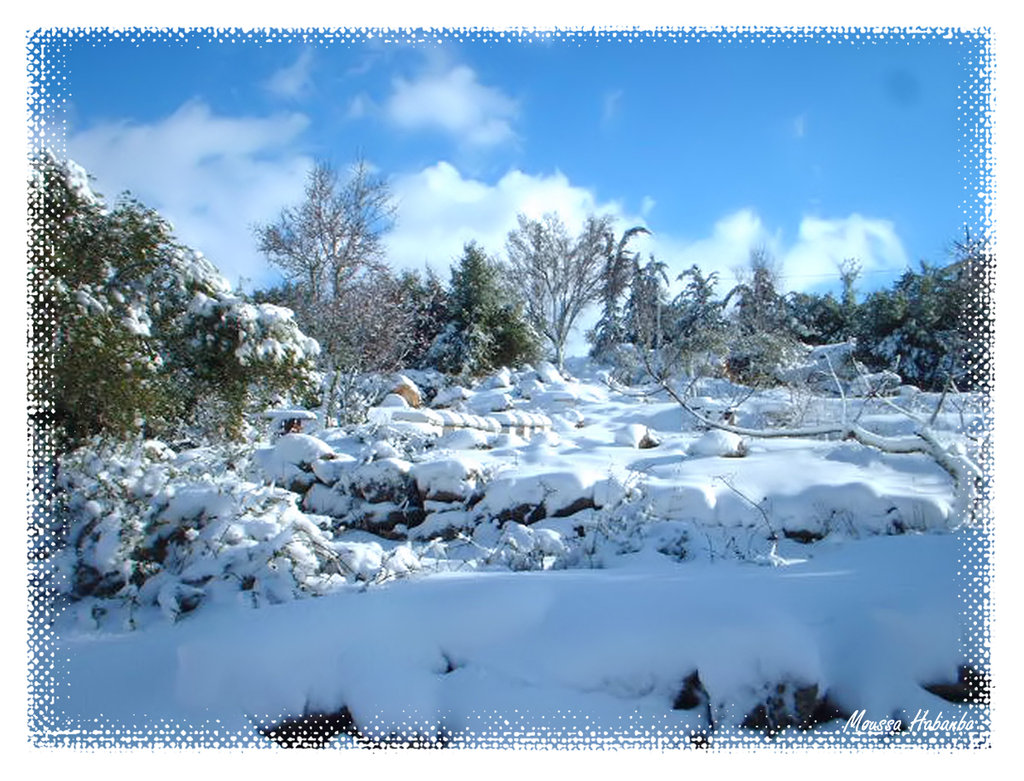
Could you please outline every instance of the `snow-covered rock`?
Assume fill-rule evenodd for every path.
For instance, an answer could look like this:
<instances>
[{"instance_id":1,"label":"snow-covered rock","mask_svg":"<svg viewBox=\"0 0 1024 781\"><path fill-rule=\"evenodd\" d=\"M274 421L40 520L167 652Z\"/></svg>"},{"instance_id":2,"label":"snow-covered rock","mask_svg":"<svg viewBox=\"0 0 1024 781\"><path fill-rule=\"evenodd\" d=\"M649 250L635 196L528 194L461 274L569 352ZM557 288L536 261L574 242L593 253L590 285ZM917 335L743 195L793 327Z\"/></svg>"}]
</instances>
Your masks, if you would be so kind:
<instances>
[{"instance_id":1,"label":"snow-covered rock","mask_svg":"<svg viewBox=\"0 0 1024 781\"><path fill-rule=\"evenodd\" d=\"M473 413L484 415L494 412L512 409L513 405L512 397L503 389L475 392L465 403Z\"/></svg>"},{"instance_id":2,"label":"snow-covered rock","mask_svg":"<svg viewBox=\"0 0 1024 781\"><path fill-rule=\"evenodd\" d=\"M254 459L268 479L277 485L300 491L308 487L315 478L313 473L312 464L319 460L333 457L334 453L330 446L318 438L306 434L290 433L280 437L273 446L256 449Z\"/></svg>"},{"instance_id":3,"label":"snow-covered rock","mask_svg":"<svg viewBox=\"0 0 1024 781\"><path fill-rule=\"evenodd\" d=\"M433 408L444 408L453 406L470 398L473 392L459 385L453 385L439 391L432 401Z\"/></svg>"},{"instance_id":4,"label":"snow-covered rock","mask_svg":"<svg viewBox=\"0 0 1024 781\"><path fill-rule=\"evenodd\" d=\"M661 442L660 438L649 427L636 423L632 423L618 430L615 435L615 443L623 445L633 448L643 449L655 447Z\"/></svg>"},{"instance_id":5,"label":"snow-covered rock","mask_svg":"<svg viewBox=\"0 0 1024 781\"><path fill-rule=\"evenodd\" d=\"M485 496L477 507L477 511L498 518L530 523L548 516L564 517L585 508L594 506L594 487L599 478L597 474L582 470L574 471L546 472L537 474L518 474L500 475L491 480L484 488Z\"/></svg>"},{"instance_id":6,"label":"snow-covered rock","mask_svg":"<svg viewBox=\"0 0 1024 781\"><path fill-rule=\"evenodd\" d=\"M579 382L512 373L512 409L480 415L469 405L423 412L404 404L380 409L412 415L447 432L435 439L394 436L391 427L370 425L323 431L316 437L290 436L248 458L200 448L177 454L152 441L131 453L84 452L62 469L69 501L69 544L49 565L70 600L60 635L86 674L73 679L101 701L106 689L91 678L107 658L73 634L175 622L174 635L152 636L177 693L152 700L172 704L180 692L233 714L350 708L359 729L372 730L383 708L400 720L418 706L436 720L421 733L478 726L466 715L436 715L452 701L468 708L521 709L522 681L556 695L529 703L605 715L608 735L620 727L623 706L684 734L716 724L715 735L787 721L797 725L850 690L853 704L880 713L904 704L937 706L920 682L955 678L962 631L956 587L938 601L940 575L959 572L950 476L923 454L890 454L850 441L766 438L744 459L725 465L716 458L744 451L743 438L717 429L695 437L690 416L664 396L607 392L582 365L572 365ZM702 408L719 416L739 397L745 428L762 426L777 407L792 417L789 392L744 393L725 380L700 383ZM869 429L907 436L914 422L876 402L858 420ZM210 607L259 607L332 592L349 592L252 620ZM294 476L285 463L311 483L301 496L254 480L267 466ZM816 397L799 408L808 425L844 412L843 399ZM569 389L577 407L523 399L522 389L531 379L544 393ZM883 651L861 659L845 651L850 637L869 636ZM901 404L929 414L939 397L905 391ZM960 457L972 443L953 436L959 417L936 419ZM261 643L252 641L266 620L286 628ZM657 452L636 449L643 436L657 430L662 441ZM376 589L377 584L416 575L396 589ZM524 716L533 731L556 721ZM387 626L403 626L403 642L394 643ZM95 705L73 691L83 713ZM530 577L511 576L507 570L537 570ZM569 577L545 569L581 568ZM137 714L148 708L125 695ZM103 650L117 655L120 639ZM248 684L273 678L274 687Z\"/></svg>"},{"instance_id":7,"label":"snow-covered rock","mask_svg":"<svg viewBox=\"0 0 1024 781\"><path fill-rule=\"evenodd\" d=\"M450 430L437 440L436 447L441 450L464 450L485 449L491 447L491 441L488 433L477 429L462 428Z\"/></svg>"},{"instance_id":8,"label":"snow-covered rock","mask_svg":"<svg viewBox=\"0 0 1024 781\"><path fill-rule=\"evenodd\" d=\"M351 455L340 453L335 453L329 458L322 458L312 462L311 467L314 474L318 481L327 485L332 485L338 481L342 475L349 471L358 464L358 460Z\"/></svg>"},{"instance_id":9,"label":"snow-covered rock","mask_svg":"<svg viewBox=\"0 0 1024 781\"><path fill-rule=\"evenodd\" d=\"M500 389L507 390L512 388L512 373L508 368L503 367L481 383L481 387L489 389Z\"/></svg>"},{"instance_id":10,"label":"snow-covered rock","mask_svg":"<svg viewBox=\"0 0 1024 781\"><path fill-rule=\"evenodd\" d=\"M476 487L480 469L473 463L457 456L415 464L411 467L410 472L422 499L449 503L465 501L473 492Z\"/></svg>"},{"instance_id":11,"label":"snow-covered rock","mask_svg":"<svg viewBox=\"0 0 1024 781\"><path fill-rule=\"evenodd\" d=\"M409 377L399 374L396 378L396 382L390 393L392 394L399 395L405 400L408 406L415 408L420 407L422 403L422 393L415 383Z\"/></svg>"},{"instance_id":12,"label":"snow-covered rock","mask_svg":"<svg viewBox=\"0 0 1024 781\"><path fill-rule=\"evenodd\" d=\"M704 434L690 445L687 452L692 456L703 457L741 457L746 455L748 447L744 438L734 433L718 429L711 429Z\"/></svg>"},{"instance_id":13,"label":"snow-covered rock","mask_svg":"<svg viewBox=\"0 0 1024 781\"><path fill-rule=\"evenodd\" d=\"M407 500L412 484L409 473L412 465L407 461L396 458L387 458L360 465L344 475L345 486L349 492L370 503L388 502L399 504Z\"/></svg>"},{"instance_id":14,"label":"snow-covered rock","mask_svg":"<svg viewBox=\"0 0 1024 781\"><path fill-rule=\"evenodd\" d=\"M549 384L560 384L564 383L564 379L558 369L550 362L546 361L542 361L537 364L535 370L538 377L542 382Z\"/></svg>"},{"instance_id":15,"label":"snow-covered rock","mask_svg":"<svg viewBox=\"0 0 1024 781\"><path fill-rule=\"evenodd\" d=\"M407 408L411 406L405 396L397 393L388 393L377 406L383 408L388 408L389 410L393 408Z\"/></svg>"}]
</instances>

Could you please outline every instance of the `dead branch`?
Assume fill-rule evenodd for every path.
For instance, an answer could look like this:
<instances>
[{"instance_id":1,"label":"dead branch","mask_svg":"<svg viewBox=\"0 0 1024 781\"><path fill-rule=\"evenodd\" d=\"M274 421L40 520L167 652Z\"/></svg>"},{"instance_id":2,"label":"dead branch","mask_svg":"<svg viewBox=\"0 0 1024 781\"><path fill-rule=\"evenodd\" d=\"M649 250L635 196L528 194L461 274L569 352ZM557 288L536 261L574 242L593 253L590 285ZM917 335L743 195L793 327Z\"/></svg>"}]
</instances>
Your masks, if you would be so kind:
<instances>
[{"instance_id":1,"label":"dead branch","mask_svg":"<svg viewBox=\"0 0 1024 781\"><path fill-rule=\"evenodd\" d=\"M932 427L920 418L883 397L879 397L919 425L911 436L886 436L875 433L856 423L849 423L844 419L841 423L807 427L768 429L751 429L713 420L697 411L664 380L660 380L661 387L688 413L705 426L743 436L762 439L783 438L814 438L837 436L844 440L851 440L886 453L899 454L921 453L928 456L953 479L955 488L954 513L968 522L973 521L975 500L982 475L980 467L964 452L944 445L938 440Z\"/></svg>"}]
</instances>

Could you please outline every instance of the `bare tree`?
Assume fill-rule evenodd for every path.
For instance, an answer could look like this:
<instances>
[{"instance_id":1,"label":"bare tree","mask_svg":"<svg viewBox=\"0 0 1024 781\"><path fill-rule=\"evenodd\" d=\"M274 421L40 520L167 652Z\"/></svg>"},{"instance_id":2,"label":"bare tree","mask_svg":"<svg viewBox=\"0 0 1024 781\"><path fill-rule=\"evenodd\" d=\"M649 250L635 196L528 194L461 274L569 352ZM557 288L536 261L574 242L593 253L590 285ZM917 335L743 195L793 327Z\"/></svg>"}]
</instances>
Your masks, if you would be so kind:
<instances>
[{"instance_id":1,"label":"bare tree","mask_svg":"<svg viewBox=\"0 0 1024 781\"><path fill-rule=\"evenodd\" d=\"M512 268L512 275L526 303L526 314L534 328L551 344L559 369L563 367L565 346L574 323L586 306L600 299L603 289L603 273L609 258L614 256L616 248L611 215L588 216L578 237L572 240L562 220L555 214L547 213L539 220L532 220L522 214L518 215L519 228L509 233L506 248Z\"/></svg>"},{"instance_id":2,"label":"bare tree","mask_svg":"<svg viewBox=\"0 0 1024 781\"><path fill-rule=\"evenodd\" d=\"M344 180L328 162L318 161L308 174L303 200L298 205L284 209L275 223L255 227L259 250L289 278L286 304L294 309L301 328L321 344L321 367L324 371L324 414L332 418L340 388L344 387L344 377L372 369L392 369L401 350L399 344L405 331L396 313L394 284L385 262L384 237L395 223L396 207L386 180L374 173L364 158L357 159Z\"/></svg>"},{"instance_id":3,"label":"bare tree","mask_svg":"<svg viewBox=\"0 0 1024 781\"><path fill-rule=\"evenodd\" d=\"M310 301L340 297L359 276L382 266L384 255L383 236L394 224L396 209L387 180L374 174L365 159L359 158L352 167L349 177L342 183L336 170L327 162L319 160L309 172L302 202L298 206L285 208L275 224L256 226L259 250L293 282L304 287Z\"/></svg>"}]
</instances>

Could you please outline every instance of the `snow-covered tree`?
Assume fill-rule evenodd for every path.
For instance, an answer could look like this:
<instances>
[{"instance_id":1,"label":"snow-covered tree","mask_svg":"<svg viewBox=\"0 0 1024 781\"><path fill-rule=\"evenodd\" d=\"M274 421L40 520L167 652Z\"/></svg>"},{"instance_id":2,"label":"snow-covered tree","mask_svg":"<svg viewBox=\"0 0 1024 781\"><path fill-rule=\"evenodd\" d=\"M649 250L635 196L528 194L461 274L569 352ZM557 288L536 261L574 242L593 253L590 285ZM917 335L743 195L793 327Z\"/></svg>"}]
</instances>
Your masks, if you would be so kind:
<instances>
[{"instance_id":1,"label":"snow-covered tree","mask_svg":"<svg viewBox=\"0 0 1024 781\"><path fill-rule=\"evenodd\" d=\"M784 297L778 292L778 272L773 260L764 249L751 251L749 267L740 272L741 280L725 297L723 305L735 304L732 314L733 326L727 363L733 376L746 383L773 382L776 369L792 356L797 346L797 341L792 331L792 323Z\"/></svg>"},{"instance_id":2,"label":"snow-covered tree","mask_svg":"<svg viewBox=\"0 0 1024 781\"><path fill-rule=\"evenodd\" d=\"M641 233L650 234L648 230L641 226L635 226L625 231L611 254L605 260L602 276L600 299L602 307L602 314L594 328L587 336L592 345L591 355L601 361L615 362L618 349L627 339L623 301L639 261L639 254L630 255L627 251L628 244L633 237Z\"/></svg>"},{"instance_id":3,"label":"snow-covered tree","mask_svg":"<svg viewBox=\"0 0 1024 781\"><path fill-rule=\"evenodd\" d=\"M64 442L73 443L98 433L170 435L190 424L204 421L207 434L237 431L249 406L292 391L301 393L310 376L318 344L300 331L289 311L272 305L256 305L233 291L214 266L199 253L175 242L170 226L157 213L126 197L110 208L90 190L87 174L79 167L44 153L34 160L29 185L29 211L31 224L30 287L34 299L30 317L30 358L34 375L34 408L43 425L53 424Z\"/></svg>"},{"instance_id":4,"label":"snow-covered tree","mask_svg":"<svg viewBox=\"0 0 1024 781\"><path fill-rule=\"evenodd\" d=\"M410 347L407 340L413 325L411 314L401 306L401 286L385 263L384 237L394 224L396 209L387 181L373 173L368 163L361 158L353 166L346 180L327 162L317 162L309 173L303 199L298 205L284 208L275 224L256 226L259 251L285 274L289 284L283 294L302 328L321 344L320 366L324 373L323 406L325 416L333 420L341 409L350 418L343 389L352 386L355 376L368 371L390 370L405 359Z\"/></svg>"},{"instance_id":5,"label":"snow-covered tree","mask_svg":"<svg viewBox=\"0 0 1024 781\"><path fill-rule=\"evenodd\" d=\"M615 245L611 215L588 216L579 235L573 239L559 216L549 212L538 221L519 214L517 228L509 233L506 248L512 268L512 276L523 296L529 321L550 345L559 368L563 367L565 346L573 326L585 308L600 299L606 259L614 253Z\"/></svg>"},{"instance_id":6,"label":"snow-covered tree","mask_svg":"<svg viewBox=\"0 0 1024 781\"><path fill-rule=\"evenodd\" d=\"M626 305L624 318L627 336L633 344L642 349L657 350L662 347L665 335L665 322L668 306L668 300L666 264L650 256L646 264L641 265L638 258L634 263L633 276L630 287L630 292Z\"/></svg>"},{"instance_id":7,"label":"snow-covered tree","mask_svg":"<svg viewBox=\"0 0 1024 781\"><path fill-rule=\"evenodd\" d=\"M857 334L860 357L869 365L896 370L906 381L924 388L943 389L951 381L960 388L975 386L976 372L968 371L968 365L981 366L990 334L990 309L983 299L986 288L984 281L984 253L976 256L967 252L962 259L948 266L940 267L922 262L919 272L907 270L890 289L877 291L869 295L861 306Z\"/></svg>"},{"instance_id":8,"label":"snow-covered tree","mask_svg":"<svg viewBox=\"0 0 1024 781\"><path fill-rule=\"evenodd\" d=\"M718 278L716 271L706 275L695 265L680 274L677 280L685 282L683 289L672 302L670 313L673 321L668 325L672 352L692 376L705 369L718 356L726 355L727 348L728 324L723 313L723 302L715 298L714 291Z\"/></svg>"},{"instance_id":9,"label":"snow-covered tree","mask_svg":"<svg viewBox=\"0 0 1024 781\"><path fill-rule=\"evenodd\" d=\"M335 168L325 161L317 162L308 174L303 201L296 206L284 208L276 223L258 226L256 230L260 251L293 282L303 288L311 303L327 300L341 300L352 285L362 276L383 265L384 257L383 237L394 223L396 210L387 181L374 174L365 159L358 159L344 183Z\"/></svg>"},{"instance_id":10,"label":"snow-covered tree","mask_svg":"<svg viewBox=\"0 0 1024 781\"><path fill-rule=\"evenodd\" d=\"M449 292L447 287L433 269L429 267L424 275L416 271L403 271L398 279L398 283L402 304L409 327L409 335L407 339L408 353L406 359L406 364L419 368L428 368L429 364L427 356L434 341L444 330L449 318Z\"/></svg>"},{"instance_id":11,"label":"snow-covered tree","mask_svg":"<svg viewBox=\"0 0 1024 781\"><path fill-rule=\"evenodd\" d=\"M524 318L522 305L514 290L503 283L503 270L498 262L488 257L475 242L465 244L463 255L453 269L448 295L448 324L433 344L427 358L432 366L451 373L477 375L504 366L513 366L536 359L539 354L538 340Z\"/></svg>"}]
</instances>

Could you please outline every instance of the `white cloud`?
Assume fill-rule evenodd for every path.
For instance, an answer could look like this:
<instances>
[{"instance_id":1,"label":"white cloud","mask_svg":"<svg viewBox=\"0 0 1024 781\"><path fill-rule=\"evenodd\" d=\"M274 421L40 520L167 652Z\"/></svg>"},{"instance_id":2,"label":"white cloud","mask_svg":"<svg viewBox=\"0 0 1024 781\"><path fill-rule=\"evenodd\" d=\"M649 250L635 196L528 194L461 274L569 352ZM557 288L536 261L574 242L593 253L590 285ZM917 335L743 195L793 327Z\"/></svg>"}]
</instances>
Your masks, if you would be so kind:
<instances>
[{"instance_id":1,"label":"white cloud","mask_svg":"<svg viewBox=\"0 0 1024 781\"><path fill-rule=\"evenodd\" d=\"M642 222L637 216L626 214L619 203L599 201L590 190L572 184L564 174L535 175L512 169L494 184L464 177L453 165L443 161L415 173L393 179L393 189L399 200L399 222L387 241L391 259L395 266L422 269L428 263L444 280L448 280L450 264L461 256L464 244L474 239L489 254L504 257L507 234L517 226L517 213L537 218L548 212L558 213L571 233L577 232L588 215L610 213L619 220L618 229ZM596 307L581 317L568 342L569 354L585 353L588 348L583 334L597 321Z\"/></svg>"},{"instance_id":2,"label":"white cloud","mask_svg":"<svg viewBox=\"0 0 1024 781\"><path fill-rule=\"evenodd\" d=\"M447 280L449 265L460 256L465 243L474 239L490 254L503 256L507 233L514 228L519 211L536 218L549 211L558 212L572 233L578 230L589 213L610 213L618 220L617 229L645 223L654 199L644 199L640 215L628 213L617 201L600 202L592 191L572 183L564 174L536 175L513 169L493 184L466 177L448 162L440 162L418 172L393 179L392 185L399 202L399 223L387 240L391 261L398 267L422 269L427 263ZM736 272L747 267L751 250L762 247L778 260L783 290L805 290L838 280L837 263L850 256L859 259L865 272L904 267L907 256L892 223L855 214L832 219L804 217L794 239L786 241L781 227L768 226L754 208L745 208L722 216L703 237L681 237L654 226L654 235L636 237L629 247L646 258L650 252L667 264L673 292L679 289L675 277L695 263L706 273L719 272L718 294L723 295L736 283ZM574 352L586 350L582 333L596 321L596 310L585 315L570 342Z\"/></svg>"},{"instance_id":3,"label":"white cloud","mask_svg":"<svg viewBox=\"0 0 1024 781\"><path fill-rule=\"evenodd\" d=\"M782 289L804 291L837 281L839 263L848 258L857 259L865 273L892 271L894 275L907 264L907 254L892 222L856 214L830 219L802 217L795 239L786 242L781 228L769 228L754 209L742 209L718 219L708 236L692 239L683 239L658 233L646 240L646 249L669 264L670 279L696 263L705 273L718 272L720 295L736 283L736 272L747 267L751 250L763 248L778 261ZM885 277L881 276L870 281L884 285Z\"/></svg>"},{"instance_id":4,"label":"white cloud","mask_svg":"<svg viewBox=\"0 0 1024 781\"><path fill-rule=\"evenodd\" d=\"M736 269L746 266L752 249L762 247L777 256L779 245L778 233L772 233L764 224L760 216L753 209L741 209L719 219L712 227L709 235L697 238L683 238L657 232L642 243L645 252L653 252L658 259L668 263L670 280L695 264L705 273L718 272L720 280L720 288L730 286L734 281Z\"/></svg>"},{"instance_id":5,"label":"white cloud","mask_svg":"<svg viewBox=\"0 0 1024 781\"><path fill-rule=\"evenodd\" d=\"M448 265L460 255L465 242L475 240L489 253L502 256L508 232L517 226L516 217L520 211L535 219L547 212L558 212L571 232L577 231L589 213L608 213L624 218L620 205L614 202L598 202L593 193L572 183L560 172L548 175L531 175L518 170L510 171L494 184L464 177L452 164L443 161L415 173L395 178L392 186L399 203L399 222L388 239L389 254L396 266L422 268L425 262L446 273Z\"/></svg>"},{"instance_id":6,"label":"white cloud","mask_svg":"<svg viewBox=\"0 0 1024 781\"><path fill-rule=\"evenodd\" d=\"M805 137L807 130L807 118L806 114L802 114L793 119L793 132L796 138L801 139Z\"/></svg>"},{"instance_id":7,"label":"white cloud","mask_svg":"<svg viewBox=\"0 0 1024 781\"><path fill-rule=\"evenodd\" d=\"M364 93L359 93L350 100L346 114L349 119L360 119L370 114L375 108L373 101Z\"/></svg>"},{"instance_id":8,"label":"white cloud","mask_svg":"<svg viewBox=\"0 0 1024 781\"><path fill-rule=\"evenodd\" d=\"M498 89L480 84L474 71L467 66L459 65L442 72L432 71L411 82L397 77L393 82L393 90L385 106L386 115L393 124L406 129L433 129L445 132L472 146L483 147L496 145L514 140L515 136L511 123L519 113L517 103Z\"/></svg>"},{"instance_id":9,"label":"white cloud","mask_svg":"<svg viewBox=\"0 0 1024 781\"><path fill-rule=\"evenodd\" d=\"M205 104L192 100L166 119L150 124L106 123L72 135L67 141L70 155L98 177L97 188L110 198L125 188L172 221L180 240L206 253L235 284L243 276L257 285L266 284L274 275L257 251L250 226L275 219L282 207L299 201L311 160L291 150L309 121L302 113L283 113L266 117L232 118L215 115ZM490 253L503 256L507 233L514 228L519 211L536 218L551 210L559 214L574 233L589 213L611 213L618 221L618 230L645 223L655 205L653 197L644 197L638 214L627 212L620 202L599 200L592 190L573 184L563 173L535 174L513 169L493 183L469 177L443 160L418 171L392 177L391 184L399 205L398 224L386 241L394 267L422 269L427 262L446 279L450 263L460 256L465 243L474 239ZM767 226L756 210L748 207L723 216L702 236L684 237L653 224L655 235L638 237L631 246L645 257L651 252L668 264L671 279L693 264L720 274L720 294L734 284L734 270L747 264L751 248L764 247L779 259L786 289L807 289L835 279L837 263L848 257L858 258L865 272L904 268L908 258L893 223L856 214L832 218L804 217L794 238L784 242L782 228ZM572 342L582 350L582 327Z\"/></svg>"},{"instance_id":10,"label":"white cloud","mask_svg":"<svg viewBox=\"0 0 1024 781\"><path fill-rule=\"evenodd\" d=\"M125 189L172 222L178 239L208 256L234 284L243 276L258 283L268 278L268 267L257 251L250 227L255 223L273 220L282 207L299 199L310 160L287 150L309 123L303 114L288 113L256 118L232 118L217 116L202 102L190 101L164 120L150 124L120 122L104 123L71 135L67 143L69 155L97 177L96 187L110 201Z\"/></svg>"},{"instance_id":11,"label":"white cloud","mask_svg":"<svg viewBox=\"0 0 1024 781\"><path fill-rule=\"evenodd\" d=\"M602 114L602 121L607 124L618 114L621 101L625 92L621 89L616 89L605 93L603 97Z\"/></svg>"},{"instance_id":12,"label":"white cloud","mask_svg":"<svg viewBox=\"0 0 1024 781\"><path fill-rule=\"evenodd\" d=\"M293 64L275 72L267 82L266 87L273 93L281 97L294 99L302 95L311 83L311 72L313 61L313 49L304 49Z\"/></svg>"},{"instance_id":13,"label":"white cloud","mask_svg":"<svg viewBox=\"0 0 1024 781\"><path fill-rule=\"evenodd\" d=\"M908 257L891 221L868 218L855 213L844 218L828 219L807 216L801 221L796 243L788 249L783 258L784 273L790 276L794 289L806 289L838 275L838 264L849 257L859 261L863 272L871 272L902 269L907 266Z\"/></svg>"}]
</instances>

